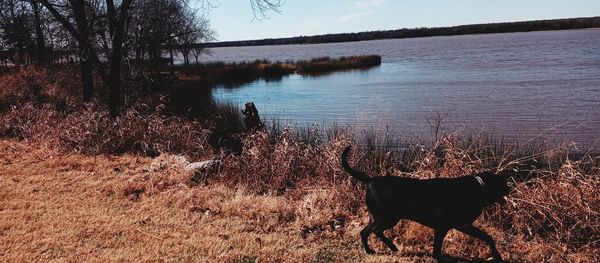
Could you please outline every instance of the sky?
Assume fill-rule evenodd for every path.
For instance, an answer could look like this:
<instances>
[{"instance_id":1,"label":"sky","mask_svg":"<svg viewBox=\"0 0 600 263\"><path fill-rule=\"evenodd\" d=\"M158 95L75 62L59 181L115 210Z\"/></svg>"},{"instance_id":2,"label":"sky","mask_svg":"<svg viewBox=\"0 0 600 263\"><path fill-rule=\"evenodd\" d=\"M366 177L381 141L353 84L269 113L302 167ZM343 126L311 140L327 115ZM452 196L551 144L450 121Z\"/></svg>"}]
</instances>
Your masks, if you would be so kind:
<instances>
[{"instance_id":1,"label":"sky","mask_svg":"<svg viewBox=\"0 0 600 263\"><path fill-rule=\"evenodd\" d=\"M267 13L268 19L258 20L254 19L249 0L210 0L215 7L206 13L212 27L217 33L217 41L243 40L315 35L333 33L343 33L421 27L435 27L482 23L504 22L549 19L600 16L600 0L345 0L286 0L279 13L273 12Z\"/></svg>"}]
</instances>

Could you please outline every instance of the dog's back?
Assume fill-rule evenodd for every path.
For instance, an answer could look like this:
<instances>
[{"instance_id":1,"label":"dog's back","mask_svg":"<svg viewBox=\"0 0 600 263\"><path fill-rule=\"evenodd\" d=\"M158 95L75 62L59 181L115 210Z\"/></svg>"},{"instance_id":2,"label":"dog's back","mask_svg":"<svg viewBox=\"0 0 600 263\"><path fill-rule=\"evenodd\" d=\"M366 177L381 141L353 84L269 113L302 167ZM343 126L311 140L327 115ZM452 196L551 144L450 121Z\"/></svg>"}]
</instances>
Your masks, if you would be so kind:
<instances>
[{"instance_id":1,"label":"dog's back","mask_svg":"<svg viewBox=\"0 0 600 263\"><path fill-rule=\"evenodd\" d=\"M455 178L418 179L389 176L381 176L371 177L365 173L354 169L348 164L348 154L351 147L346 147L341 157L342 165L347 172L358 180L366 184L367 188L366 195L367 205L371 213L384 214L385 217L396 220L406 218L434 228L444 226L452 227L472 222L480 215L484 207L496 201L508 192L504 179L489 172ZM484 189L475 177L480 177L490 184L489 189Z\"/></svg>"},{"instance_id":2,"label":"dog's back","mask_svg":"<svg viewBox=\"0 0 600 263\"><path fill-rule=\"evenodd\" d=\"M397 219L406 218L434 228L441 226L453 226L471 222L480 215L485 204L483 200L472 197L480 196L482 190L478 183L472 177L428 179L424 180L387 176L373 177L367 185L367 204L372 213L385 213Z\"/></svg>"}]
</instances>

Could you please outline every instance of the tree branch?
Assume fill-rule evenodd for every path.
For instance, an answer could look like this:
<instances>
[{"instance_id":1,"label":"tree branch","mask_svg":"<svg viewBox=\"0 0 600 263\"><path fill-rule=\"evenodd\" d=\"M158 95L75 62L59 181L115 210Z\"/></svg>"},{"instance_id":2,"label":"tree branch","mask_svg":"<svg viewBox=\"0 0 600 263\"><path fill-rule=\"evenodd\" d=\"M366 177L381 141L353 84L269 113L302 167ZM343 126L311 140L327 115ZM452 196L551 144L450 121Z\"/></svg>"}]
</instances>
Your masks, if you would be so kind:
<instances>
[{"instance_id":1,"label":"tree branch","mask_svg":"<svg viewBox=\"0 0 600 263\"><path fill-rule=\"evenodd\" d=\"M259 20L259 21L268 18L265 13L269 10L271 10L277 13L280 13L281 11L279 8L284 5L285 1L286 0L250 0L250 4L254 15L254 19Z\"/></svg>"},{"instance_id":2,"label":"tree branch","mask_svg":"<svg viewBox=\"0 0 600 263\"><path fill-rule=\"evenodd\" d=\"M79 33L67 19L62 15L58 11L54 6L54 5L47 0L41 0L42 5L44 5L49 12L62 24L69 33L71 33L74 38L78 39L79 37Z\"/></svg>"}]
</instances>

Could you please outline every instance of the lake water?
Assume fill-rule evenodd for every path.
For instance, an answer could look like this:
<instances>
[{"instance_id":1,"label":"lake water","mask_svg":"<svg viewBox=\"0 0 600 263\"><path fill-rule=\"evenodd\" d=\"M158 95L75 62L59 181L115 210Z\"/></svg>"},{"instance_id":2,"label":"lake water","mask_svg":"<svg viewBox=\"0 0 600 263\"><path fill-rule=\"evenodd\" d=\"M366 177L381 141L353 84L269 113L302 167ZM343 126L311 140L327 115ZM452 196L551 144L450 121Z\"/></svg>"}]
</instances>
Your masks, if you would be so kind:
<instances>
[{"instance_id":1,"label":"lake water","mask_svg":"<svg viewBox=\"0 0 600 263\"><path fill-rule=\"evenodd\" d=\"M428 136L430 130L426 119L440 113L448 113L443 123L446 130L466 134L492 134L512 140L525 141L535 138L540 138L554 143L568 141L589 145L600 139L600 29L454 36L325 44L213 48L213 55L203 60L223 61L307 59L322 56L331 57L370 54L382 55L382 65L366 71L350 71L315 77L292 75L275 82L258 81L235 88L215 88L212 95L221 100L232 100L241 106L248 101L254 101L264 120L278 119L290 124L304 126L313 123L326 126L332 123L349 124L359 128L391 129L410 138Z\"/></svg>"}]
</instances>

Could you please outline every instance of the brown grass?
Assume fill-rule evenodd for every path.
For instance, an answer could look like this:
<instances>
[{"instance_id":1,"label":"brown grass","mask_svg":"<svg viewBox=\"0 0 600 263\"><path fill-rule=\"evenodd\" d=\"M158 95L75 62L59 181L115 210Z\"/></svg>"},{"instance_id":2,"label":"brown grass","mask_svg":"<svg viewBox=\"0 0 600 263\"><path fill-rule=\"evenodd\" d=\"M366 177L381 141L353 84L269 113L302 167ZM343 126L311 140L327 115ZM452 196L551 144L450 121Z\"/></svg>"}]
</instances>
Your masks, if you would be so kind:
<instances>
[{"instance_id":1,"label":"brown grass","mask_svg":"<svg viewBox=\"0 0 600 263\"><path fill-rule=\"evenodd\" d=\"M46 106L38 107L28 103L15 107L4 115L0 114L0 137L10 137L50 145L65 152L78 152L86 154L116 154L131 153L149 156L156 156L163 152L186 154L192 157L206 156L205 142L209 132L206 125L202 125L196 121L184 119L174 116L163 115L159 112L145 113L135 108L131 108L118 118L111 118L107 111L94 109L93 105L76 112L65 114L54 111Z\"/></svg>"},{"instance_id":2,"label":"brown grass","mask_svg":"<svg viewBox=\"0 0 600 263\"><path fill-rule=\"evenodd\" d=\"M67 154L42 146L1 140L0 202L0 258L4 261L139 261L150 260L248 262L430 262L432 235L431 230L411 222L403 222L389 233L401 250L397 255L391 255L381 243L373 238L372 243L382 254L370 257L364 254L357 235L367 220L362 187L347 176L339 166L339 151L353 139L348 135L316 148L295 141L291 131L284 131L275 144L268 142L264 133L258 133L248 138L246 152L240 157L222 156L225 164L219 173L210 177L208 186L193 186L190 182L191 174L182 170L188 159L178 155L164 154L154 159L132 155L116 156ZM546 170L547 176L524 182L518 182L507 205L491 207L477 223L497 240L499 249L507 260L519 262L595 262L598 253L600 193L600 183L597 159L567 161L556 171ZM479 241L451 231L445 244L445 253L464 258L486 258L489 254L486 246ZM432 169L447 171L454 169L471 171L473 164L458 151L446 154L455 156L451 163L447 161L443 167L432 165L409 174L397 172L400 176L429 177ZM416 165L423 165L431 155L426 151ZM360 166L362 152L353 156Z\"/></svg>"},{"instance_id":3,"label":"brown grass","mask_svg":"<svg viewBox=\"0 0 600 263\"><path fill-rule=\"evenodd\" d=\"M80 95L78 80L72 69L49 69L34 67L24 67L18 70L0 75L0 113L5 111L10 110L11 106L27 103L38 105L45 104L49 104L53 105L53 110L58 111L76 110L81 106L79 101Z\"/></svg>"},{"instance_id":4,"label":"brown grass","mask_svg":"<svg viewBox=\"0 0 600 263\"><path fill-rule=\"evenodd\" d=\"M94 262L121 261L158 261L245 262L264 261L273 262L310 261L329 251L344 251L344 257L356 260L364 259L352 235L344 235L332 230L322 229L302 239L303 220L311 216L318 216L320 208L309 201L291 200L286 197L269 194L254 195L244 187L233 189L216 182L207 187L191 187L188 183L188 175L179 166L180 159L171 155L152 159L128 155L119 157L64 154L45 148L37 148L9 141L0 141L1 161L0 178L0 258L1 262L26 261L90 261ZM349 231L356 232L358 227L352 227ZM141 192L137 198L131 193Z\"/></svg>"}]
</instances>

